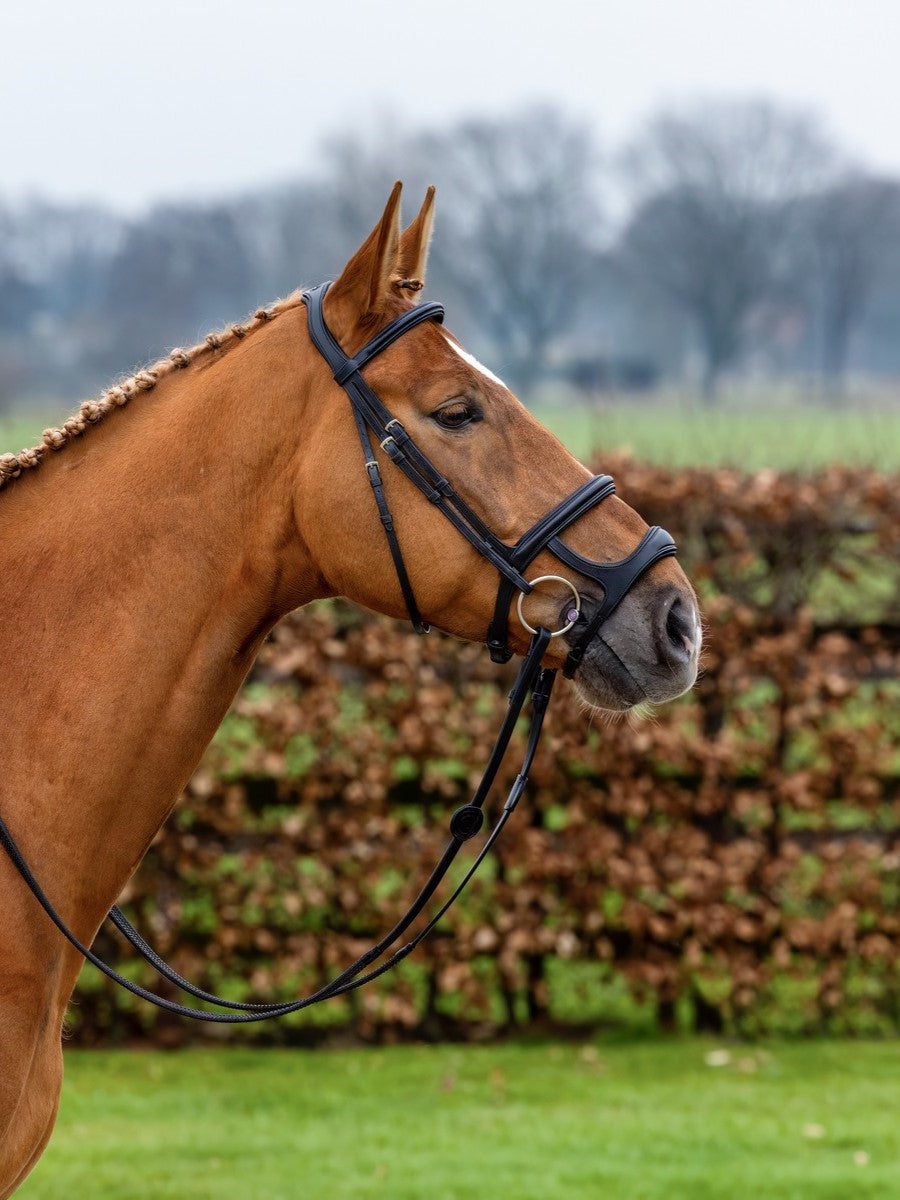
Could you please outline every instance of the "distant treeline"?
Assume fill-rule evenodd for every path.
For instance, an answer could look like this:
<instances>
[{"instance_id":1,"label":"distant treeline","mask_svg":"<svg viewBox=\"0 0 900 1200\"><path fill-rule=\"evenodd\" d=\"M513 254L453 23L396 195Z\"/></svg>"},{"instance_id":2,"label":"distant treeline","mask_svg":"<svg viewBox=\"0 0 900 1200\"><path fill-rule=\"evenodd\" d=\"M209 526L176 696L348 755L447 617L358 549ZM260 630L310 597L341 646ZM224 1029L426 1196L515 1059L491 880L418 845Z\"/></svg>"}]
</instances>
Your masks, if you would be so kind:
<instances>
[{"instance_id":1,"label":"distant treeline","mask_svg":"<svg viewBox=\"0 0 900 1200\"><path fill-rule=\"evenodd\" d=\"M348 135L326 144L314 169L292 182L213 202L168 203L131 218L100 206L62 205L38 199L0 204L0 406L15 400L83 396L111 377L254 309L258 304L334 274L373 224L395 176L406 179L409 216L429 181L439 186L439 220L431 264L431 293L448 301L448 322L522 391L553 375L586 392L652 386L659 378L689 376L711 400L724 372L811 377L837 398L847 369L900 375L900 182L856 165L822 130L813 116L759 101L726 101L665 111L648 121L626 148L608 154L588 124L554 107L530 108L508 117L465 120L441 129Z\"/></svg>"}]
</instances>

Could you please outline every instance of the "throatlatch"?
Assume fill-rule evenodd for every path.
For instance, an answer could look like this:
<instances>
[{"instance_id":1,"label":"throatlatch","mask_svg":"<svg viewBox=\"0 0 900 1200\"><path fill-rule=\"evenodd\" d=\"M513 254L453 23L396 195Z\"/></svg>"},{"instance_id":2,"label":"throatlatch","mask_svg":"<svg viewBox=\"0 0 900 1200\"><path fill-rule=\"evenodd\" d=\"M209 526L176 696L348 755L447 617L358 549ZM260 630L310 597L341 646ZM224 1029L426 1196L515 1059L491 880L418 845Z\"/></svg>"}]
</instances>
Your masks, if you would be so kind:
<instances>
[{"instance_id":1,"label":"throatlatch","mask_svg":"<svg viewBox=\"0 0 900 1200\"><path fill-rule=\"evenodd\" d=\"M512 656L508 645L509 607L517 590L521 621L521 598L546 579L556 579L571 588L574 598L565 623L558 630L530 629L533 635L510 695L507 712L483 774L470 802L454 812L450 822L450 842L407 912L384 937L327 984L304 998L285 1003L253 1004L226 1000L196 987L163 961L115 905L108 915L118 930L162 977L197 1000L231 1010L223 1013L188 1007L136 985L107 964L77 938L57 912L23 858L5 822L0 816L0 844L52 922L76 950L108 977L137 996L178 1015L215 1023L245 1023L286 1015L353 990L385 973L414 950L444 915L469 882L503 830L526 787L557 671L540 666L551 638L573 632L574 640L562 671L573 676L597 630L642 575L659 560L677 552L673 538L654 525L631 554L617 562L597 562L580 555L560 539L563 531L615 492L611 476L594 475L542 517L511 546L499 539L420 449L363 378L362 368L396 340L424 321L443 321L444 307L434 302L412 308L389 323L352 357L346 355L324 321L323 300L329 286L328 282L304 294L310 337L350 399L369 480L411 622L418 633L429 632L418 607L387 498L371 434L388 457L500 574L497 598L486 640L493 662L504 663ZM522 764L501 811L483 845L455 889L413 938L383 958L423 911L466 841L481 831L485 805L520 714L530 695L531 718ZM569 569L601 585L605 595L592 614L584 612L579 589L562 574L528 580L523 573L545 548Z\"/></svg>"}]
</instances>

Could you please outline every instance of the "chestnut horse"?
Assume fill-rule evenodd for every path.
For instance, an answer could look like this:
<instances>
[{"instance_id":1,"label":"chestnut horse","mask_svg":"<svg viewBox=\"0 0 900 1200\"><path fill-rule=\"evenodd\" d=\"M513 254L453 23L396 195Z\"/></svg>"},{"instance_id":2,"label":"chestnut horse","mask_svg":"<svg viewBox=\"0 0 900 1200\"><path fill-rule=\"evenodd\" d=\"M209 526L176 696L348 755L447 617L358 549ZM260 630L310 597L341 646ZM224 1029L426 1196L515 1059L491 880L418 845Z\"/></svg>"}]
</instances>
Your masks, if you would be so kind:
<instances>
[{"instance_id":1,"label":"chestnut horse","mask_svg":"<svg viewBox=\"0 0 900 1200\"><path fill-rule=\"evenodd\" d=\"M342 595L393 617L407 612L362 463L351 407L308 335L306 309L295 296L188 351L180 351L89 403L35 449L0 458L0 641L5 678L0 756L0 811L54 904L82 942L89 943L185 785L271 628L286 613L317 598ZM475 510L503 540L512 541L590 475L502 384L433 321L414 328L365 368L368 382ZM10 1196L38 1160L54 1125L62 1077L61 1028L82 961L52 926L5 855L0 857L0 1199ZM694 595L678 564L668 557L642 577L603 626L577 672L576 683L587 703L609 709L672 698L691 686L696 675L700 631ZM496 598L497 573L385 458L382 474L423 619L464 639L483 640ZM414 302L409 281L423 281L432 219L433 188L415 221L401 234L398 183L378 224L326 295L327 324L349 354ZM573 524L567 536L577 551L608 561L627 556L648 529L639 515L613 496ZM527 597L528 621L555 628L569 593L557 583ZM509 644L521 654L529 637L512 613ZM558 574L559 562L546 550L535 561L534 574ZM566 655L559 638L546 650L545 665L558 667ZM585 598L598 595L597 583L575 576Z\"/></svg>"}]
</instances>

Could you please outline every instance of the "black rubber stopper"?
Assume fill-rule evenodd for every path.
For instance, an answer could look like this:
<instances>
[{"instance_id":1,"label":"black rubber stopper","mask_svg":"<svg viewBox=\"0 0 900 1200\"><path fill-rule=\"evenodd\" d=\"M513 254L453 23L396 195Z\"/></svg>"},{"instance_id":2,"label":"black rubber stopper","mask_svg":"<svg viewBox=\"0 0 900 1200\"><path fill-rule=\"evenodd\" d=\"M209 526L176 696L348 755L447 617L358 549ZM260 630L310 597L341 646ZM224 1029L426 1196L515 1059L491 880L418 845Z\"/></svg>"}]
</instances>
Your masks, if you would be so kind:
<instances>
[{"instance_id":1,"label":"black rubber stopper","mask_svg":"<svg viewBox=\"0 0 900 1200\"><path fill-rule=\"evenodd\" d=\"M453 837L462 842L467 840L476 835L482 827L484 816L483 811L475 805L469 804L458 809L453 815L450 822L450 830Z\"/></svg>"}]
</instances>

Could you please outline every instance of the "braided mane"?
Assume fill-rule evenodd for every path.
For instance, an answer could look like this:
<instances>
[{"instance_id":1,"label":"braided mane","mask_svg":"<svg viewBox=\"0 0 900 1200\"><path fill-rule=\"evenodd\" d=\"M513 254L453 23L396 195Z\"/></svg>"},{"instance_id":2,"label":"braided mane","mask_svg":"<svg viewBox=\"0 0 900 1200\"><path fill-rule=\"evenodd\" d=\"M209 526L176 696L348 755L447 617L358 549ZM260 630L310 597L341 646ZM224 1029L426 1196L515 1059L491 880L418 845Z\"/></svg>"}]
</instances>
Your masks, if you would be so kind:
<instances>
[{"instance_id":1,"label":"braided mane","mask_svg":"<svg viewBox=\"0 0 900 1200\"><path fill-rule=\"evenodd\" d=\"M100 398L83 401L76 413L60 426L44 430L40 444L21 450L18 454L8 453L0 455L0 491L25 471L37 468L48 451L60 451L115 409L123 407L139 393L152 390L162 378L178 370L186 368L206 354L228 348L262 325L284 312L297 307L301 302L301 293L295 292L290 296L258 310L244 324L236 323L223 330L211 333L201 342L187 349L177 348L158 361L113 385Z\"/></svg>"}]
</instances>

